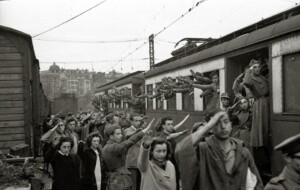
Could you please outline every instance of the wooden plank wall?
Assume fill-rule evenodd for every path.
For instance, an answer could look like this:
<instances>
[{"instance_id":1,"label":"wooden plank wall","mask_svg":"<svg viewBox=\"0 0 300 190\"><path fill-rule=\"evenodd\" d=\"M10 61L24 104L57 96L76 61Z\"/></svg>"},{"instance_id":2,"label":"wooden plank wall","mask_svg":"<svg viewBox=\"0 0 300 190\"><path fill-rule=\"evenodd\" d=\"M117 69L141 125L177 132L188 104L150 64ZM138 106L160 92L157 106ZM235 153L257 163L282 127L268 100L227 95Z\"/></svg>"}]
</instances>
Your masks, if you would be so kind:
<instances>
[{"instance_id":1,"label":"wooden plank wall","mask_svg":"<svg viewBox=\"0 0 300 190\"><path fill-rule=\"evenodd\" d=\"M7 37L0 33L0 150L5 153L8 152L10 147L25 142L24 119L24 91L23 76L22 57L19 51Z\"/></svg>"}]
</instances>

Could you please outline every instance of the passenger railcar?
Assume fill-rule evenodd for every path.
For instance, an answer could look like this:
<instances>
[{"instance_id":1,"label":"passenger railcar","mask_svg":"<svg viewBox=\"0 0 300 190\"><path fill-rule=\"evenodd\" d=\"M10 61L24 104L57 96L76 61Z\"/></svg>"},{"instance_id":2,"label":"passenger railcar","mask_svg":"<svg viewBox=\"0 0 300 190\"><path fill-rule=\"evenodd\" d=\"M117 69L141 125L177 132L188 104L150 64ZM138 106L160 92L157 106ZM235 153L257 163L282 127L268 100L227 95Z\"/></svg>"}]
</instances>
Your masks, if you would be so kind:
<instances>
[{"instance_id":1,"label":"passenger railcar","mask_svg":"<svg viewBox=\"0 0 300 190\"><path fill-rule=\"evenodd\" d=\"M235 98L232 89L233 82L238 75L241 74L248 65L251 59L258 59L266 64L268 68L264 68L264 74L268 79L269 83L270 123L270 133L271 141L269 145L271 156L271 171L266 172L266 175L277 175L282 169L284 164L281 153L273 151L273 147L285 139L295 134L300 132L300 85L299 81L300 65L300 7L298 6L241 29L218 39L188 50L181 54L156 64L154 68L145 72L145 87L146 93L154 94L154 90L164 77L191 76L190 70L198 71L208 76L212 71L218 71L219 75L219 88L220 94L226 92L230 94L232 102ZM150 118L161 118L165 116L171 116L176 123L180 121L188 114L191 116L183 127L190 129L194 123L204 119L207 102L205 98L200 97L202 90L194 88L193 93L178 93L173 97L166 100L160 98L146 99L145 105L146 115ZM99 88L99 93L103 94L109 91L119 83L123 85L124 78L117 81L112 82ZM121 109L110 103L110 110L116 110Z\"/></svg>"},{"instance_id":2,"label":"passenger railcar","mask_svg":"<svg viewBox=\"0 0 300 190\"><path fill-rule=\"evenodd\" d=\"M234 99L234 95L232 91L232 86L235 78L244 71L251 59L259 59L267 64L268 68L264 71L268 79L270 92L269 96L270 110L270 128L271 144L269 145L272 156L272 175L278 174L283 167L284 163L279 152L272 151L274 146L285 139L300 132L300 83L298 82L300 79L300 10L299 6L266 19L225 36L219 39L197 47L177 57L173 57L155 65L156 67L150 70L145 73L145 80L146 90L151 93L153 88L160 82L163 77L190 76L190 69L206 74L216 70L219 72L220 88L220 94L224 92L230 93L232 101ZM155 117L157 118L168 115L174 118L175 122L180 121L187 114L191 114L190 118L185 126L189 128L197 121L201 121L205 114L205 108L206 104L205 100L199 96L202 91L195 88L193 95L178 93L173 98L161 101L159 99L147 100L146 107L146 113L150 118Z\"/></svg>"}]
</instances>

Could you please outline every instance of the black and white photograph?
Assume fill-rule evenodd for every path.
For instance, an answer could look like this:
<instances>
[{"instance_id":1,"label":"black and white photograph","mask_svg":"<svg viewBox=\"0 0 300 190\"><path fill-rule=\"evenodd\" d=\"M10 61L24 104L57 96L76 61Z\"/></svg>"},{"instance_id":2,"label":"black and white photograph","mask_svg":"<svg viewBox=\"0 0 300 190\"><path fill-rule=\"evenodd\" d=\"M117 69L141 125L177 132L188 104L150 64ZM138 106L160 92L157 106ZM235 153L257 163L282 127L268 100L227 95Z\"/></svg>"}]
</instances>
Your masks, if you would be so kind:
<instances>
[{"instance_id":1,"label":"black and white photograph","mask_svg":"<svg viewBox=\"0 0 300 190\"><path fill-rule=\"evenodd\" d=\"M300 0L0 0L0 190L300 190Z\"/></svg>"}]
</instances>

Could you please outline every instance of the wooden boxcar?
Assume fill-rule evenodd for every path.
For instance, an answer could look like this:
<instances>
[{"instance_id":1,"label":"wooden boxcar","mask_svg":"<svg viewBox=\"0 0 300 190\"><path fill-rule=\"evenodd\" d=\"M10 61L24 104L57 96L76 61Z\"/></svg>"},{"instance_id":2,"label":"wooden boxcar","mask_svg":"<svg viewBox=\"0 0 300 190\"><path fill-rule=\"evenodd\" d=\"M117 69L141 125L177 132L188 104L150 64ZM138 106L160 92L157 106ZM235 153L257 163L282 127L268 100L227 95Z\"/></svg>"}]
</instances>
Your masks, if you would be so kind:
<instances>
[{"instance_id":1,"label":"wooden boxcar","mask_svg":"<svg viewBox=\"0 0 300 190\"><path fill-rule=\"evenodd\" d=\"M9 151L10 147L14 146L21 143L25 143L29 145L30 150L31 150L29 154L32 154L35 141L34 139L35 130L39 130L45 115L49 113L49 103L45 96L40 96L43 94L42 87L40 83L39 72L39 63L35 56L31 36L16 30L0 26L0 150L5 153Z\"/></svg>"}]
</instances>

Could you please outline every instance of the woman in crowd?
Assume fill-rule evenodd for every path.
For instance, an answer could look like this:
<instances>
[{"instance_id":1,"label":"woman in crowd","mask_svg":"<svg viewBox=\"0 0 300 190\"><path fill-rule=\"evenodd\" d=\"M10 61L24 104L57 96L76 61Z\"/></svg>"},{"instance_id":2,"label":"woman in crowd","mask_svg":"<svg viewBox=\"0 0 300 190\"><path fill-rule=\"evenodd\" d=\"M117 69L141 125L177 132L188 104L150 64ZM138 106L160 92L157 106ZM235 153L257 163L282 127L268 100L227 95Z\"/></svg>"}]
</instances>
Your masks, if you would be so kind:
<instances>
[{"instance_id":1,"label":"woman in crowd","mask_svg":"<svg viewBox=\"0 0 300 190\"><path fill-rule=\"evenodd\" d=\"M76 121L73 117L67 120L66 121L66 129L65 133L67 137L70 137L73 141L74 145L71 150L72 155L77 153L78 146L78 142L79 138L77 133L74 132L74 130L76 126Z\"/></svg>"},{"instance_id":2,"label":"woman in crowd","mask_svg":"<svg viewBox=\"0 0 300 190\"><path fill-rule=\"evenodd\" d=\"M105 134L109 139L103 150L103 156L107 165L109 173L108 186L107 190L129 190L133 189L132 181L130 177L130 173L126 167L125 161L126 157L126 153L129 147L130 147L139 141L143 136L147 132L151 129L154 118L145 129L137 131L137 132L126 140L122 142L123 138L121 127L117 124L111 124L105 127Z\"/></svg>"},{"instance_id":3,"label":"woman in crowd","mask_svg":"<svg viewBox=\"0 0 300 190\"><path fill-rule=\"evenodd\" d=\"M176 174L174 165L168 159L170 153L170 149L169 145L165 139L161 138L154 138L147 136L144 140L141 146L140 151L138 162L138 167L141 172L142 176L141 186L140 190L176 190Z\"/></svg>"},{"instance_id":4,"label":"woman in crowd","mask_svg":"<svg viewBox=\"0 0 300 190\"><path fill-rule=\"evenodd\" d=\"M53 177L52 190L78 190L80 186L80 182L79 184L80 178L80 161L79 157L75 154L70 154L70 150L73 148L73 144L74 144L72 139L68 137L62 137L59 142L57 146L57 150L54 154L51 160L51 164L53 169L54 175Z\"/></svg>"},{"instance_id":5,"label":"woman in crowd","mask_svg":"<svg viewBox=\"0 0 300 190\"><path fill-rule=\"evenodd\" d=\"M86 141L86 145L85 147L83 141L79 142L78 150L78 154L82 162L82 178L81 180L82 190L105 190L106 186L106 174L107 168L100 149L99 146L102 139L100 135L97 133L92 133L87 137Z\"/></svg>"},{"instance_id":6,"label":"woman in crowd","mask_svg":"<svg viewBox=\"0 0 300 190\"><path fill-rule=\"evenodd\" d=\"M65 125L64 125L62 120L58 118L57 117L54 121L53 125L55 126L47 132L41 137L41 142L45 143L45 145L49 145L49 147L46 152L45 150L44 157L44 167L45 171L48 171L48 167L51 160L56 150L55 148L59 142L62 137L65 137Z\"/></svg>"}]
</instances>

